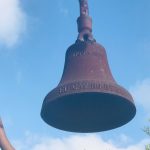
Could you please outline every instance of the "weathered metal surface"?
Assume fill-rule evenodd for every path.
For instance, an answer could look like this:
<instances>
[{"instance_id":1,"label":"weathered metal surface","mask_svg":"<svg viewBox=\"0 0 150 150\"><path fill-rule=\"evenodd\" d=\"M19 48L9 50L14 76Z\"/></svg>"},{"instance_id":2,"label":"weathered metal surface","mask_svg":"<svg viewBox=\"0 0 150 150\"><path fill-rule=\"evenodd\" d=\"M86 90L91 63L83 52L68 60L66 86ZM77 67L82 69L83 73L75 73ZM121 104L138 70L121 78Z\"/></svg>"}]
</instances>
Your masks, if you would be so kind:
<instances>
[{"instance_id":1,"label":"weathered metal surface","mask_svg":"<svg viewBox=\"0 0 150 150\"><path fill-rule=\"evenodd\" d=\"M41 115L45 122L52 126L63 130L75 132L98 132L113 129L121 126L127 123L135 116L136 110L133 100L132 96L122 87L117 84L112 75L108 63L105 48L98 43L97 44L92 35L92 24L91 19L88 15L88 9L87 0L80 0L80 16L78 19L78 25L79 35L76 43L69 47L66 53L65 65L62 77L60 82L57 87L50 92L45 98L42 108Z\"/></svg>"},{"instance_id":2,"label":"weathered metal surface","mask_svg":"<svg viewBox=\"0 0 150 150\"><path fill-rule=\"evenodd\" d=\"M117 84L112 75L108 65L106 53L104 48L100 45L95 42L79 42L74 44L67 50L66 55L66 59L65 63L64 70L61 80L58 86L48 94L45 98L41 114L42 118L50 125L60 129L75 132L96 132L103 131L115 128L123 125L129 121L134 117L136 110L133 101L132 96L122 87Z\"/></svg>"}]
</instances>

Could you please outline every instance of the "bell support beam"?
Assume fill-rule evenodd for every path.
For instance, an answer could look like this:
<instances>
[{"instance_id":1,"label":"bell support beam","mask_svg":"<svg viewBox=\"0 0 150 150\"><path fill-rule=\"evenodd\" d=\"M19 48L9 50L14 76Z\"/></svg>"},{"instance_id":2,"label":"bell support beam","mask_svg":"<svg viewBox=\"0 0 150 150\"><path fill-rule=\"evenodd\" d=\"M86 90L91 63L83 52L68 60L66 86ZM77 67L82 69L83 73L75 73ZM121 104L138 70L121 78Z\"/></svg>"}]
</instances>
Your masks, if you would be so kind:
<instances>
[{"instance_id":1,"label":"bell support beam","mask_svg":"<svg viewBox=\"0 0 150 150\"><path fill-rule=\"evenodd\" d=\"M89 16L89 13L88 4L87 0L79 0L80 6L80 16Z\"/></svg>"},{"instance_id":2,"label":"bell support beam","mask_svg":"<svg viewBox=\"0 0 150 150\"><path fill-rule=\"evenodd\" d=\"M79 0L80 8L80 15L77 20L78 28L79 35L78 36L78 40L81 41L95 41L92 34L92 20L90 16L89 16L88 1L86 0Z\"/></svg>"}]
</instances>

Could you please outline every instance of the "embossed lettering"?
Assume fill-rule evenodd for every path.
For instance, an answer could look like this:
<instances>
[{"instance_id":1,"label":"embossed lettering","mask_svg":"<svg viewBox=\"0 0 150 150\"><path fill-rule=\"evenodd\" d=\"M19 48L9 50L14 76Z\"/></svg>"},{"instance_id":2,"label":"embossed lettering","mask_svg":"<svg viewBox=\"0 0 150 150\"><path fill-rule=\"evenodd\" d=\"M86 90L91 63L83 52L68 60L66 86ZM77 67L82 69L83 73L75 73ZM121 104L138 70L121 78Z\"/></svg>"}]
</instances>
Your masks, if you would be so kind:
<instances>
[{"instance_id":1,"label":"embossed lettering","mask_svg":"<svg viewBox=\"0 0 150 150\"><path fill-rule=\"evenodd\" d=\"M70 91L71 93L71 91L75 91L87 89L98 89L103 91L107 91L119 93L119 94L124 95L124 91L122 89L118 88L115 86L103 83L98 83L83 81L84 82L79 82L68 84L64 86L62 86L59 88L59 92L60 94L64 94Z\"/></svg>"}]
</instances>

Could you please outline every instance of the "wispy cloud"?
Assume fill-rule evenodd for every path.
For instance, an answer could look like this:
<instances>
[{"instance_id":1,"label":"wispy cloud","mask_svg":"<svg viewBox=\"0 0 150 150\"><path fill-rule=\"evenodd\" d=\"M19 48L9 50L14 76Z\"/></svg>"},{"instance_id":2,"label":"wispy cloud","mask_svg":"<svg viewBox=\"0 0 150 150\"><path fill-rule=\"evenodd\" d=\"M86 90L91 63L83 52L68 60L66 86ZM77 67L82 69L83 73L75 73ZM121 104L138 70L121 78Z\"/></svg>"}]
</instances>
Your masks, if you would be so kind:
<instances>
[{"instance_id":1,"label":"wispy cloud","mask_svg":"<svg viewBox=\"0 0 150 150\"><path fill-rule=\"evenodd\" d=\"M58 7L59 11L62 15L66 17L66 15L67 17L69 13L69 9L65 6L64 7L64 3L63 0L59 0L58 3Z\"/></svg>"},{"instance_id":2,"label":"wispy cloud","mask_svg":"<svg viewBox=\"0 0 150 150\"><path fill-rule=\"evenodd\" d=\"M67 16L69 14L69 10L66 8L60 7L60 13L61 13L65 16Z\"/></svg>"},{"instance_id":3,"label":"wispy cloud","mask_svg":"<svg viewBox=\"0 0 150 150\"><path fill-rule=\"evenodd\" d=\"M16 75L16 80L18 85L20 85L22 80L22 72L20 71L18 71Z\"/></svg>"},{"instance_id":4,"label":"wispy cloud","mask_svg":"<svg viewBox=\"0 0 150 150\"><path fill-rule=\"evenodd\" d=\"M19 150L29 150L27 149L34 150L143 150L146 144L150 141L145 139L138 143L133 145L129 145L125 147L119 147L114 144L113 143L111 140L106 141L104 140L99 136L95 135L77 136L72 136L65 138L52 138L37 136L31 134L26 137L26 138L27 139L22 142L15 142L16 149ZM29 143L25 141L30 141L30 143Z\"/></svg>"},{"instance_id":5,"label":"wispy cloud","mask_svg":"<svg viewBox=\"0 0 150 150\"><path fill-rule=\"evenodd\" d=\"M150 78L146 78L148 79L144 79L143 81L137 81L137 83L133 86L130 88L130 90L136 102L139 104L150 114Z\"/></svg>"},{"instance_id":6,"label":"wispy cloud","mask_svg":"<svg viewBox=\"0 0 150 150\"><path fill-rule=\"evenodd\" d=\"M13 46L19 41L20 37L25 30L26 26L26 16L21 7L21 1L19 0L0 0L0 44L9 47Z\"/></svg>"}]
</instances>

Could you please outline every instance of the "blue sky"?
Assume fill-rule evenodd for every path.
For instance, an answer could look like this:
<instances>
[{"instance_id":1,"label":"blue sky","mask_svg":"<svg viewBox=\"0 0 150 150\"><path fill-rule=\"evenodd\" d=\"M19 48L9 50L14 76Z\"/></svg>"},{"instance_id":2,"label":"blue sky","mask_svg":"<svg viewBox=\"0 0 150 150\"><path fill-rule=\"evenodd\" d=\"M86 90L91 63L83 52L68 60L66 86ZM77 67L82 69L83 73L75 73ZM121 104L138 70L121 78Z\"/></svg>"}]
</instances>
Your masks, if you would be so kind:
<instances>
[{"instance_id":1,"label":"blue sky","mask_svg":"<svg viewBox=\"0 0 150 150\"><path fill-rule=\"evenodd\" d=\"M75 42L78 34L76 21L79 14L79 7L78 0L58 0L52 1L22 0L0 0L0 92L0 115L3 119L8 136L14 145L19 150L25 150L29 149L34 150L67 150L71 149L76 150L88 150L92 149L99 150L101 146L102 149L125 150L140 150L144 149L144 145L149 142L148 137L142 132L142 128L148 124L148 119L150 116L150 68L150 4L149 0L131 0L122 1L118 0L110 1L89 0L90 15L93 19L93 34L96 40L103 45L106 49L111 70L117 82L130 91L135 99L137 110L136 117L126 125L117 129L110 131L94 134L78 134L61 131L51 127L44 123L40 116L40 112L43 100L47 93L57 85L61 77L63 69L65 57L65 53L68 47Z\"/></svg>"}]
</instances>

